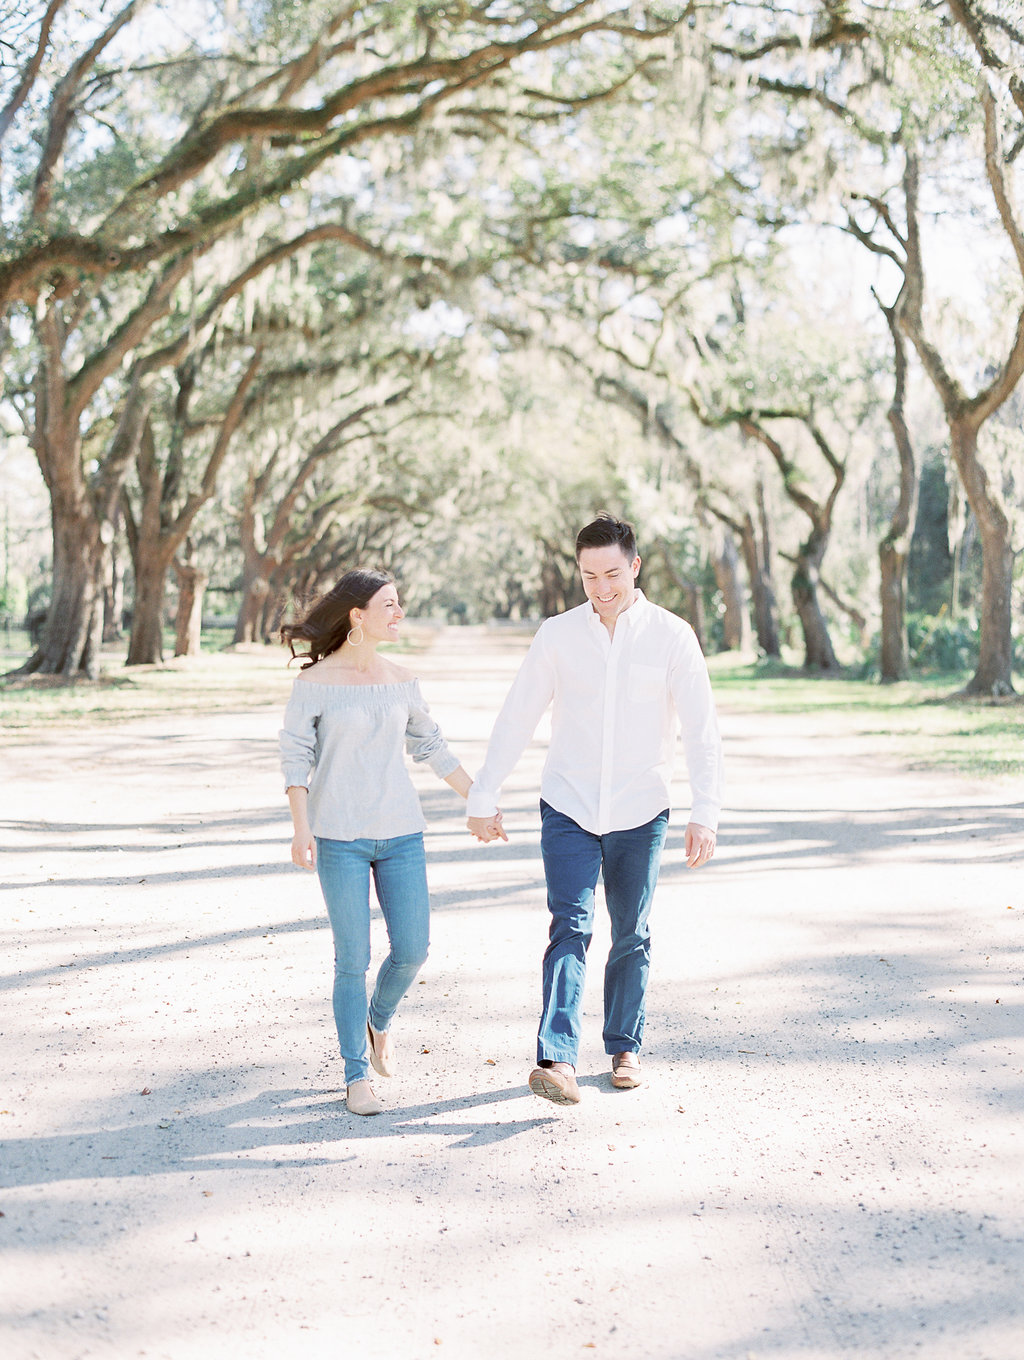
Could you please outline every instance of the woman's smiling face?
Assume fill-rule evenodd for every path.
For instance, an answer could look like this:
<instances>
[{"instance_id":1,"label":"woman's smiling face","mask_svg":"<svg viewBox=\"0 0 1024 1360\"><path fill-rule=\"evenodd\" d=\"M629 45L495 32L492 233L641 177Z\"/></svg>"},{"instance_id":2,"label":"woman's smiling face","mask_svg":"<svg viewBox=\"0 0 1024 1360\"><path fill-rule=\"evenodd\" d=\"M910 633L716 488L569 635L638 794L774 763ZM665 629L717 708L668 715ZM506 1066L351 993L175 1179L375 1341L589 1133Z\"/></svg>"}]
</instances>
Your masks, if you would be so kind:
<instances>
[{"instance_id":1,"label":"woman's smiling face","mask_svg":"<svg viewBox=\"0 0 1024 1360\"><path fill-rule=\"evenodd\" d=\"M376 592L362 610L353 610L350 615L354 628L357 622L362 628L364 637L375 642L393 641L397 639L399 622L404 618L404 612L401 607L396 585L389 583Z\"/></svg>"}]
</instances>

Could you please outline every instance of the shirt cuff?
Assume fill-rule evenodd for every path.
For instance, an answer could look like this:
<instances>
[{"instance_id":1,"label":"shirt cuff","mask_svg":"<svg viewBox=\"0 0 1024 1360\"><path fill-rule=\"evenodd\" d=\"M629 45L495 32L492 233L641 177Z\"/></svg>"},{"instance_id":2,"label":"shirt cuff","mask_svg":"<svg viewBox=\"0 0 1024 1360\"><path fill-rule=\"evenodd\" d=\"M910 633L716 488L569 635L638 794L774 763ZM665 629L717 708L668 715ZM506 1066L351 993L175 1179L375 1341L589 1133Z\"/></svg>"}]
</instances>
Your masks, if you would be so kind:
<instances>
[{"instance_id":1,"label":"shirt cuff","mask_svg":"<svg viewBox=\"0 0 1024 1360\"><path fill-rule=\"evenodd\" d=\"M704 826L717 833L720 809L717 805L706 803L695 803L690 812L689 821Z\"/></svg>"},{"instance_id":2,"label":"shirt cuff","mask_svg":"<svg viewBox=\"0 0 1024 1360\"><path fill-rule=\"evenodd\" d=\"M479 789L475 783L470 789L467 799L467 817L492 817L498 809L494 793L484 789Z\"/></svg>"},{"instance_id":3,"label":"shirt cuff","mask_svg":"<svg viewBox=\"0 0 1024 1360\"><path fill-rule=\"evenodd\" d=\"M446 750L430 758L428 762L429 766L435 775L441 779L445 779L459 767L459 759L451 752Z\"/></svg>"}]
</instances>

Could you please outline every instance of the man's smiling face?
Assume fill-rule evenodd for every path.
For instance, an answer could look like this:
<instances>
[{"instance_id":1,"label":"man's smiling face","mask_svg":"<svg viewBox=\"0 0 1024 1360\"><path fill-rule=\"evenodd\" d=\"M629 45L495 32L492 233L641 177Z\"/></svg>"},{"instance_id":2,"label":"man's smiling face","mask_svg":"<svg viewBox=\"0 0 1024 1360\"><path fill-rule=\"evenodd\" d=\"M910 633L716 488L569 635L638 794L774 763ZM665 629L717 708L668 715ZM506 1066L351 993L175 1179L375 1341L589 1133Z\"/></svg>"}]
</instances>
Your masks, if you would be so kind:
<instances>
[{"instance_id":1,"label":"man's smiling face","mask_svg":"<svg viewBox=\"0 0 1024 1360\"><path fill-rule=\"evenodd\" d=\"M611 621L632 604L635 596L635 583L641 564L639 555L631 561L617 544L598 547L584 547L579 554L579 567L585 594L603 622Z\"/></svg>"}]
</instances>

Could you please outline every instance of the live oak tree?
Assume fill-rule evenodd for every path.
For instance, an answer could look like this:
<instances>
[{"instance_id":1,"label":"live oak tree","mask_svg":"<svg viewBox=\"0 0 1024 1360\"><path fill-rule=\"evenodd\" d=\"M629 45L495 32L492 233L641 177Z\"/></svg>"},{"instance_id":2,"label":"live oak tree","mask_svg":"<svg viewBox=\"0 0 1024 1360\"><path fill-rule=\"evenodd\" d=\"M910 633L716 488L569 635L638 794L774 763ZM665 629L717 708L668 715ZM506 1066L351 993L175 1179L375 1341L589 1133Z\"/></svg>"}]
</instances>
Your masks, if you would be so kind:
<instances>
[{"instance_id":1,"label":"live oak tree","mask_svg":"<svg viewBox=\"0 0 1024 1360\"><path fill-rule=\"evenodd\" d=\"M666 69L661 84L653 77L632 82L613 106L601 105L576 111L557 143L520 162L520 196L531 200L530 229L519 247L524 265L492 321L516 343L543 344L561 357L569 382L584 382L597 399L633 415L646 454L630 462L630 481L652 492L632 498L647 509L678 500L685 520L701 537L721 591L723 645L744 646L749 632L746 603L739 577L737 543L747 569L760 648L770 655L779 654L779 632L773 586L771 540L763 484L756 475L723 481L719 442L688 417L687 385L700 358L689 334L706 330L723 308L728 312L737 269L746 259L770 259L772 220L745 221L735 208L742 202L731 158L714 129L701 126L711 82L694 70L691 46L681 39L674 66ZM696 617L694 582L670 560L671 525L666 525L657 556L689 600L688 611Z\"/></svg>"},{"instance_id":2,"label":"live oak tree","mask_svg":"<svg viewBox=\"0 0 1024 1360\"><path fill-rule=\"evenodd\" d=\"M999 12L967 0L924 6L908 2L884 6L819 4L801 30L787 13L770 5L745 7L746 32L718 33L710 43L720 60L741 68L768 113L773 100L781 111L775 145L817 160L821 184L846 210L832 217L896 272L888 307L942 405L949 435L951 460L978 526L983 555L978 661L967 692L998 695L1012 692L1012 596L1017 537L1014 508L1003 492L1009 469L987 432L1024 375L1024 251L1018 163L1024 140L1024 89L1019 72L1024 48L1024 22L1014 10ZM964 355L943 323L943 313L962 305L947 287L951 272L928 218L936 203L952 211L963 201L961 260L990 260L1010 288L977 286L968 307L975 348ZM902 665L891 616L901 594L898 584L915 498L907 447L901 447L901 499L882 550L886 568L888 673L895 675Z\"/></svg>"},{"instance_id":3,"label":"live oak tree","mask_svg":"<svg viewBox=\"0 0 1024 1360\"><path fill-rule=\"evenodd\" d=\"M318 455L301 458L298 486L289 493L289 514L277 502L277 519L285 524L305 484L333 452L342 434L379 401L395 401L395 395L370 396L382 373L393 373L392 394L408 388L407 367L418 359L396 341L405 311L423 306L431 296L427 267L434 263L432 278L447 273L443 262L383 250L356 230L322 225L283 241L263 242L257 256L229 287L219 287L198 320L194 306L178 318L164 344L138 356L133 367L164 370L164 381L150 385L148 413L122 500L134 566L135 592L128 665L161 660L165 587L171 565L186 584L193 578L178 555L201 509L214 497L233 443L249 450L276 434L278 456L299 405L319 418L321 428L309 439ZM253 598L264 586L250 535L245 538L239 640L252 640L261 612ZM364 390L360 400L345 402L355 388ZM252 509L240 519L244 535ZM338 439L326 437L333 426Z\"/></svg>"},{"instance_id":4,"label":"live oak tree","mask_svg":"<svg viewBox=\"0 0 1024 1360\"><path fill-rule=\"evenodd\" d=\"M879 659L880 679L886 684L907 678L910 671L909 644L907 621L908 566L917 517L920 488L920 468L906 412L908 359L905 336L899 320L902 292L892 307L879 302L892 338L894 371L892 397L887 414L899 462L898 494L888 528L879 545L881 624Z\"/></svg>"},{"instance_id":5,"label":"live oak tree","mask_svg":"<svg viewBox=\"0 0 1024 1360\"><path fill-rule=\"evenodd\" d=\"M234 642L267 641L293 580L310 574L308 569L322 553L331 531L394 502L407 512L410 505L386 486L404 482L399 463L383 454L395 418L393 412L407 401L411 386L388 383L375 390L350 390L347 401L336 398L329 427L303 444L301 432L289 431L286 441L296 456L279 459L285 444L284 430L275 430L267 456L261 459L251 451L247 460L245 487L238 506L238 535L242 558L240 597Z\"/></svg>"},{"instance_id":6,"label":"live oak tree","mask_svg":"<svg viewBox=\"0 0 1024 1360\"><path fill-rule=\"evenodd\" d=\"M33 348L36 369L23 413L52 503L53 597L41 644L23 669L72 675L96 670L105 564L126 477L141 447L154 372L137 359L155 331L173 315L195 274L213 263L219 247L243 270L248 224L262 218L264 232L300 188L316 183L329 218L303 224L344 226L345 209L336 207L351 162L396 144L427 121L447 122L452 131L507 120L529 105L558 109L523 58L596 41L619 53L621 80L639 59L630 52L674 25L680 11L634 13L609 0L582 0L562 7L546 4L298 3L220 7L198 0L193 13L199 38L190 41L155 1L131 0L111 16L102 5L50 0L17 35L16 58L0 97L4 246L0 266L0 341ZM105 420L112 432L104 447L94 437ZM203 329L196 326L186 346L203 343Z\"/></svg>"},{"instance_id":7,"label":"live oak tree","mask_svg":"<svg viewBox=\"0 0 1024 1360\"><path fill-rule=\"evenodd\" d=\"M286 327L259 322L261 305L292 268L301 284L319 251L345 276L360 255L399 294L429 270L464 267L463 282L425 290L467 316L467 336L537 334L574 346L603 393L632 417L643 438L609 457L603 432L579 446L621 500L649 513L666 487L692 500L693 521L675 511L659 530L669 552L714 519L741 546L762 648L778 647L771 588L772 544L815 565L824 514L834 559L850 559L840 521L857 482L821 409L768 390L763 350L749 375L757 399L707 373L754 360L724 349L716 318L736 319L735 291L758 307L773 258L801 283L800 251L783 248L790 229L846 231L878 263L877 300L847 320L852 352L874 348L872 439L889 413L878 471L895 507L880 527L882 675L905 673L905 571L918 485L905 394L923 372L943 405L955 465L984 545L981 648L972 690L1003 693L1012 685L1012 597L1016 534L1011 437L996 438L1024 367L1024 255L1017 203L1024 102L1018 74L1024 43L1012 12L993 14L969 0L938 3L688 6L685 13L609 3L551 5L244 3L224 12L196 0L197 42L181 40L157 0L137 0L118 11L47 0L4 12L0 90L0 346L7 345L7 399L31 437L53 504L54 604L31 669L72 673L95 666L101 596L122 515L133 546L136 594L131 659L156 659L167 569L202 572L195 530L232 486L243 498L245 454L258 479L279 433L276 473L264 485L263 523L307 454L353 411L341 373L315 425L288 415ZM319 581L349 549L402 557L402 514L421 535L435 532L417 461L403 470L395 508L365 506L366 534L338 509L365 445L370 483L392 449L383 425L350 423L304 482L273 562L255 530L246 549L242 636L266 633L272 594L295 580ZM972 301L968 346L945 319L959 300L942 296L928 209L950 195L949 152L976 160L966 227L991 273ZM547 606L571 590L572 570L554 552L564 525L598 490L569 470L554 479L527 457L523 506L537 518L537 545L507 561L550 577L536 586ZM373 361L383 400L411 378L393 334L368 326L353 373ZM814 584L854 618L867 612L842 573ZM497 604L513 611L533 607L509 568ZM794 487L812 499L811 534L794 535ZM487 517L440 476L437 504ZM734 600L727 538L715 556L724 598ZM800 486L790 433L800 430L804 477L825 482ZM690 396L718 432L699 438ZM494 488L477 468L465 477L476 493ZM845 473L840 487L811 425ZM764 505L764 470L782 473ZM770 413L800 416L785 428Z\"/></svg>"},{"instance_id":8,"label":"live oak tree","mask_svg":"<svg viewBox=\"0 0 1024 1360\"><path fill-rule=\"evenodd\" d=\"M1024 301L1017 304L1016 334L989 366L987 374L970 392L941 348L925 309L926 271L919 216L920 174L917 154L907 152L902 179L902 214L898 220L886 203L872 197L866 212L851 218L851 228L870 249L897 261L904 274L905 297L899 319L940 399L949 430L951 457L979 529L983 560L978 664L966 692L997 695L1012 693L1013 644L1012 615L1013 571L1016 548L1013 515L1004 495L998 462L984 446L984 426L1010 397L1024 373ZM995 100L986 89L982 94L986 125L986 170L1024 282L1024 228L1010 197Z\"/></svg>"}]
</instances>

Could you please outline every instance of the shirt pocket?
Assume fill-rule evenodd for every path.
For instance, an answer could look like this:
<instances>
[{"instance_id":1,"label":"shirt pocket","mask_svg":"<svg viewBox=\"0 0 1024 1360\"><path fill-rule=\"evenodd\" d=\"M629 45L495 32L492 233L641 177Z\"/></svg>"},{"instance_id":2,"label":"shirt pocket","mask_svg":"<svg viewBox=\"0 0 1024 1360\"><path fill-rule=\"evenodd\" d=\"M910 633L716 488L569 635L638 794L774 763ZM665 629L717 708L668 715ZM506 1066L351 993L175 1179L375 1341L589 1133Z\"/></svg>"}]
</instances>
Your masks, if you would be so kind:
<instances>
[{"instance_id":1,"label":"shirt pocket","mask_svg":"<svg viewBox=\"0 0 1024 1360\"><path fill-rule=\"evenodd\" d=\"M634 663L629 666L627 686L627 694L630 701L636 703L651 703L663 698L667 687L667 668Z\"/></svg>"}]
</instances>

